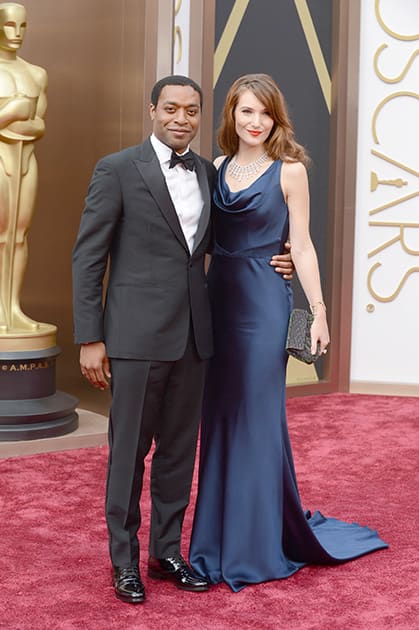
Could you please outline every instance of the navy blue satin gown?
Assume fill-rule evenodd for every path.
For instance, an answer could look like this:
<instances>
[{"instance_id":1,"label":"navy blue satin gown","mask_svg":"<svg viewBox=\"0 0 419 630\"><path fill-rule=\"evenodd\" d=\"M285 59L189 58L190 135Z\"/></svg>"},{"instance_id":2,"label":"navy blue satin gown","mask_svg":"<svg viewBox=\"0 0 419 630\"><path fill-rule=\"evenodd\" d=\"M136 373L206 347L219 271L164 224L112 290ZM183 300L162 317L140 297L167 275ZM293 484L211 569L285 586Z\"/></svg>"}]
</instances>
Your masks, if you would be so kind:
<instances>
[{"instance_id":1,"label":"navy blue satin gown","mask_svg":"<svg viewBox=\"0 0 419 630\"><path fill-rule=\"evenodd\" d=\"M226 159L219 171L214 200L215 243L208 279L213 310L215 354L209 366L202 419L198 494L190 548L190 561L196 572L214 583L225 582L236 592L248 584L288 577L306 564L335 564L387 546L370 528L323 517L321 513L305 514L301 506L286 422L285 389L287 355L284 348L292 297L290 285L268 265L272 255L281 251L288 234L288 211L280 184L281 161L276 161L247 189L231 193L225 181Z\"/></svg>"}]
</instances>

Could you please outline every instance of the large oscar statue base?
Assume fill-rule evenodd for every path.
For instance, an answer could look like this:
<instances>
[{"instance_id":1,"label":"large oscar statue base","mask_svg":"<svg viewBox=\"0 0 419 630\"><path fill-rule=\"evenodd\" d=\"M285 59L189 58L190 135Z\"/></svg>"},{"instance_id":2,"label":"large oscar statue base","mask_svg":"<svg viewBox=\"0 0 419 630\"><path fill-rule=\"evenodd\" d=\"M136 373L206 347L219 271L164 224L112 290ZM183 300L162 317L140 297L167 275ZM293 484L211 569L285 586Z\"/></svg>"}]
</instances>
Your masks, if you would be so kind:
<instances>
[{"instance_id":1,"label":"large oscar statue base","mask_svg":"<svg viewBox=\"0 0 419 630\"><path fill-rule=\"evenodd\" d=\"M54 437L70 433L78 428L78 416L75 410L78 400L74 397L64 392L56 391L56 358L60 352L59 347L55 345L45 348L14 351L0 351L0 441L19 441ZM37 333L37 339L41 340L42 334ZM1 349L4 350L4 345L0 344ZM9 335L8 340L13 342Z\"/></svg>"}]
</instances>

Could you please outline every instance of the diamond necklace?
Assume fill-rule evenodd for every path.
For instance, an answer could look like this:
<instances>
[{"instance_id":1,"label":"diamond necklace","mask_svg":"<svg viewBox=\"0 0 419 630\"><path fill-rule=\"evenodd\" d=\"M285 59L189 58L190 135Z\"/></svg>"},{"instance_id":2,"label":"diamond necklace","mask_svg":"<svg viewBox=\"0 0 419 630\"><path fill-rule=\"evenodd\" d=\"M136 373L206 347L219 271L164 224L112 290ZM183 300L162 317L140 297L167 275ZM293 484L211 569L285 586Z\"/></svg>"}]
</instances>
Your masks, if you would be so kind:
<instances>
[{"instance_id":1,"label":"diamond necklace","mask_svg":"<svg viewBox=\"0 0 419 630\"><path fill-rule=\"evenodd\" d=\"M242 181L251 177L257 174L261 169L263 165L269 158L268 154L265 152L254 161L248 164L243 166L238 164L235 155L231 160L227 168L228 174L233 178L239 181Z\"/></svg>"}]
</instances>

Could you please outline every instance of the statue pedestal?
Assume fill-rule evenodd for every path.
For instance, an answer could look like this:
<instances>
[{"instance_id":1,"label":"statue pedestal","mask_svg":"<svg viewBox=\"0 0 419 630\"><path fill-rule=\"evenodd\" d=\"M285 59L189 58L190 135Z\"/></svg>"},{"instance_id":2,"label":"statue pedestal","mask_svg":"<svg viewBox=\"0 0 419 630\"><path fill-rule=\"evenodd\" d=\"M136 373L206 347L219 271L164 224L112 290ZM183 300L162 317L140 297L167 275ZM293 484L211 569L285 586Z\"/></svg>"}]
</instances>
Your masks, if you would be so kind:
<instances>
[{"instance_id":1,"label":"statue pedestal","mask_svg":"<svg viewBox=\"0 0 419 630\"><path fill-rule=\"evenodd\" d=\"M57 345L49 348L17 351L0 351L0 441L10 441L27 440L54 437L72 432L78 428L78 416L75 410L78 400L70 395L56 390L56 358L61 351Z\"/></svg>"}]
</instances>

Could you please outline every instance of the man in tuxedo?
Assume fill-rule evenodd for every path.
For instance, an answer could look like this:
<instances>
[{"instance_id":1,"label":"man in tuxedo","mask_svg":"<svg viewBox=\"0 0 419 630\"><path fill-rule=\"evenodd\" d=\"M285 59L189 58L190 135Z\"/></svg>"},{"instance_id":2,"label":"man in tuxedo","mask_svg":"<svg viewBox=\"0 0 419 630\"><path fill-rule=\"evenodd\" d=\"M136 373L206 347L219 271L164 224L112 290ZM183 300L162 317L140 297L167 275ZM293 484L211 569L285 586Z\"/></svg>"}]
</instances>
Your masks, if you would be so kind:
<instances>
[{"instance_id":1,"label":"man in tuxedo","mask_svg":"<svg viewBox=\"0 0 419 630\"><path fill-rule=\"evenodd\" d=\"M215 181L215 169L211 163L190 150L189 145L199 129L202 103L202 89L188 77L172 76L159 80L152 90L150 110L153 133L144 143L105 157L97 163L89 188L73 255L75 342L81 344L80 363L82 374L96 387L106 389L110 378L112 397L109 422L109 457L106 494L106 512L115 594L123 602L142 603L146 594L139 571L139 547L137 535L141 519L139 507L145 459L154 438L155 444L151 473L152 510L149 549L148 574L151 578L171 580L180 589L197 592L206 591L209 583L195 575L180 553L181 528L191 489L206 363L213 351L210 312L204 268L204 257L210 243L211 192ZM104 308L102 304L103 280L109 258L109 277Z\"/></svg>"}]
</instances>

